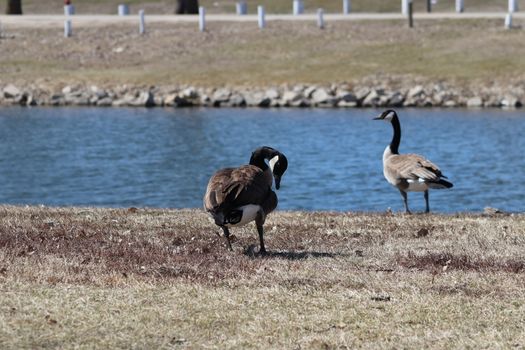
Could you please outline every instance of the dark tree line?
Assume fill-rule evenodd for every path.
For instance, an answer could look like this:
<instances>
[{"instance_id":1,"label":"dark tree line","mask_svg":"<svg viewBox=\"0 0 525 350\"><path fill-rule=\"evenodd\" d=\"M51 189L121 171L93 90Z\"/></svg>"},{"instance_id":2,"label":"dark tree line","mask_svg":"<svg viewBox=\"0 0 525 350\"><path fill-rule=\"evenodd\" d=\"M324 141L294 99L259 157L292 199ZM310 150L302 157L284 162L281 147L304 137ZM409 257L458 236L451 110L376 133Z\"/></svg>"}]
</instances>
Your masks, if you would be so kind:
<instances>
[{"instance_id":1,"label":"dark tree line","mask_svg":"<svg viewBox=\"0 0 525 350\"><path fill-rule=\"evenodd\" d=\"M177 0L177 4L176 13L179 14L198 14L199 7L198 0Z\"/></svg>"},{"instance_id":2,"label":"dark tree line","mask_svg":"<svg viewBox=\"0 0 525 350\"><path fill-rule=\"evenodd\" d=\"M22 0L7 0L7 3L6 14L11 15L21 15L22 13Z\"/></svg>"}]
</instances>

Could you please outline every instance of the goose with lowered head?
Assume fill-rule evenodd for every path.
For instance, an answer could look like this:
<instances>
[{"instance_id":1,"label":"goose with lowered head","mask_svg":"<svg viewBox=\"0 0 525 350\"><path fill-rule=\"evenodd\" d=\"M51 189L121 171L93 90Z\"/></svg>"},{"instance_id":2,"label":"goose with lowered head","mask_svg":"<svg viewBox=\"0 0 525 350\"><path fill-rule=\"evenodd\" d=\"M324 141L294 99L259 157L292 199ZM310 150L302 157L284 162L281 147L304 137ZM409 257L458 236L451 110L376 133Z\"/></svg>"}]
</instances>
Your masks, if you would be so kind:
<instances>
[{"instance_id":1,"label":"goose with lowered head","mask_svg":"<svg viewBox=\"0 0 525 350\"><path fill-rule=\"evenodd\" d=\"M263 227L267 215L277 207L278 200L276 193L271 189L274 182L276 190L280 189L281 178L288 166L287 158L278 150L265 146L256 149L251 156L249 164L234 168L226 168L218 171L210 178L203 201L204 209L212 216L215 223L223 230L228 248L232 250L229 228L243 226L250 222L255 221L260 243L259 254L266 253L263 236L264 232Z\"/></svg>"}]
</instances>

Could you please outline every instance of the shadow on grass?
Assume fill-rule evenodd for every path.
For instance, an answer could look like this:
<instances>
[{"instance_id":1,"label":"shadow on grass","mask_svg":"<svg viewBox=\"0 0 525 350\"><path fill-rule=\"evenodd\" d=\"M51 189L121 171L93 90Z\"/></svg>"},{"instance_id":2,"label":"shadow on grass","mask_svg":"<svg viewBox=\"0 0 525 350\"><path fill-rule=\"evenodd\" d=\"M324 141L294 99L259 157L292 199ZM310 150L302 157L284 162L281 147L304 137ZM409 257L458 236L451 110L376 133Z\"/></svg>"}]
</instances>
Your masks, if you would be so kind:
<instances>
[{"instance_id":1,"label":"shadow on grass","mask_svg":"<svg viewBox=\"0 0 525 350\"><path fill-rule=\"evenodd\" d=\"M339 257L350 256L348 254L340 253L319 252L315 251L301 251L297 252L291 251L268 251L264 254L259 254L255 249L255 245L251 245L244 250L243 254L251 258L276 258L290 260L304 260L310 258L335 258Z\"/></svg>"}]
</instances>

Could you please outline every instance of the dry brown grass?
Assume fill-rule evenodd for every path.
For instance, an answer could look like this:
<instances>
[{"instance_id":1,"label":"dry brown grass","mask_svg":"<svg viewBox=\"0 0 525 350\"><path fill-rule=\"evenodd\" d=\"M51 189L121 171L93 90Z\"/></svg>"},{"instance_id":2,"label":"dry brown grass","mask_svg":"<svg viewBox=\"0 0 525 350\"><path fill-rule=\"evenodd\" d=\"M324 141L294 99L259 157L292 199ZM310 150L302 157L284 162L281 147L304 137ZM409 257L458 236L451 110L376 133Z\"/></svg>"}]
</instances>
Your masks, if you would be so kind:
<instances>
[{"instance_id":1,"label":"dry brown grass","mask_svg":"<svg viewBox=\"0 0 525 350\"><path fill-rule=\"evenodd\" d=\"M42 82L46 85L89 83L104 85L125 84L152 85L187 84L213 87L227 85L267 86L279 84L359 82L371 78L370 85L379 85L386 76L398 81L435 83L442 79L457 84L490 85L496 82L503 85L524 78L525 64L524 30L503 30L503 22L496 20L429 20L417 22L413 30L407 29L405 21L369 21L328 23L326 30L318 30L313 22L271 22L264 31L258 30L255 23L209 23L207 33L199 33L196 23L171 25L159 23L149 25L147 35L140 36L135 25L124 25L90 28L74 28L73 38L64 38L60 28L5 28L6 38L0 40L0 83L17 83Z\"/></svg>"},{"instance_id":2,"label":"dry brown grass","mask_svg":"<svg viewBox=\"0 0 525 350\"><path fill-rule=\"evenodd\" d=\"M112 14L116 13L117 5L121 3L129 3L131 12L134 13L143 8L149 13L165 14L174 12L176 0L73 0L72 2L76 7L77 13L83 14L88 13L95 13ZM397 0L352 0L352 10L356 12L400 12L401 2ZM63 13L62 2L51 0L23 0L25 14ZM249 12L254 13L258 5L263 5L269 13L292 13L292 0L247 0ZM472 12L491 11L505 12L507 8L507 0L477 0L466 2L466 11ZM200 5L206 7L207 11L213 13L234 13L236 0L199 0ZM305 0L305 12L312 12L319 8L323 8L328 12L342 12L342 0ZM433 7L434 11L445 11L452 12L455 8L454 1L447 1L441 0ZM426 1L414 1L414 11L426 11Z\"/></svg>"},{"instance_id":3,"label":"dry brown grass","mask_svg":"<svg viewBox=\"0 0 525 350\"><path fill-rule=\"evenodd\" d=\"M119 209L8 207L0 207L0 348L300 348L437 348L524 347L525 341L522 325L525 308L525 215L425 215L282 212L272 214L266 224L268 256L251 255L252 245L257 244L256 230L251 226L234 230L234 253L227 251L217 229L201 210Z\"/></svg>"}]
</instances>

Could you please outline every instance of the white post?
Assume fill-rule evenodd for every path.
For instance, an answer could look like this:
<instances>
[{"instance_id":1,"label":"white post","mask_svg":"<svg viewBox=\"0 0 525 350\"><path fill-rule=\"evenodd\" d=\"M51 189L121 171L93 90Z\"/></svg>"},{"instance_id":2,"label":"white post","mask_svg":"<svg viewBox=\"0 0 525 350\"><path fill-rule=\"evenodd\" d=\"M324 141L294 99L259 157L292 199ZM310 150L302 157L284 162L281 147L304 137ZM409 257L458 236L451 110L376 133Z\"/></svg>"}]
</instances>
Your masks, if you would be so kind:
<instances>
[{"instance_id":1,"label":"white post","mask_svg":"<svg viewBox=\"0 0 525 350\"><path fill-rule=\"evenodd\" d=\"M351 1L349 0L343 0L343 14L349 14L351 11Z\"/></svg>"},{"instance_id":2,"label":"white post","mask_svg":"<svg viewBox=\"0 0 525 350\"><path fill-rule=\"evenodd\" d=\"M508 5L508 10L510 13L519 11L518 10L518 1L516 0L509 0Z\"/></svg>"},{"instance_id":3,"label":"white post","mask_svg":"<svg viewBox=\"0 0 525 350\"><path fill-rule=\"evenodd\" d=\"M257 8L258 12L258 25L260 29L266 28L265 27L265 11L264 6L259 5Z\"/></svg>"},{"instance_id":4,"label":"white post","mask_svg":"<svg viewBox=\"0 0 525 350\"><path fill-rule=\"evenodd\" d=\"M409 11L408 9L410 0L402 0L401 3L401 11L403 15L407 16Z\"/></svg>"},{"instance_id":5,"label":"white post","mask_svg":"<svg viewBox=\"0 0 525 350\"><path fill-rule=\"evenodd\" d=\"M464 10L464 0L456 0L456 12L458 13L462 13Z\"/></svg>"},{"instance_id":6,"label":"white post","mask_svg":"<svg viewBox=\"0 0 525 350\"><path fill-rule=\"evenodd\" d=\"M205 17L205 12L206 12L204 7L200 6L199 9L199 30L202 32L204 32L206 28Z\"/></svg>"},{"instance_id":7,"label":"white post","mask_svg":"<svg viewBox=\"0 0 525 350\"><path fill-rule=\"evenodd\" d=\"M129 6L126 4L121 4L119 5L118 6L118 15L121 16L129 15Z\"/></svg>"},{"instance_id":8,"label":"white post","mask_svg":"<svg viewBox=\"0 0 525 350\"><path fill-rule=\"evenodd\" d=\"M317 11L317 16L318 14L317 21L318 26L320 29L324 29L324 10L321 8L320 7Z\"/></svg>"},{"instance_id":9,"label":"white post","mask_svg":"<svg viewBox=\"0 0 525 350\"><path fill-rule=\"evenodd\" d=\"M302 14L304 11L304 1L302 0L293 0L293 14L296 15Z\"/></svg>"},{"instance_id":10,"label":"white post","mask_svg":"<svg viewBox=\"0 0 525 350\"><path fill-rule=\"evenodd\" d=\"M66 19L64 23L64 37L70 37L72 34L72 21L70 19Z\"/></svg>"},{"instance_id":11,"label":"white post","mask_svg":"<svg viewBox=\"0 0 525 350\"><path fill-rule=\"evenodd\" d=\"M145 34L145 19L144 15L145 11L142 9L140 10L139 11L139 33L141 34Z\"/></svg>"},{"instance_id":12,"label":"white post","mask_svg":"<svg viewBox=\"0 0 525 350\"><path fill-rule=\"evenodd\" d=\"M73 15L74 15L75 11L74 5L68 4L70 5L64 5L64 13L66 16Z\"/></svg>"},{"instance_id":13,"label":"white post","mask_svg":"<svg viewBox=\"0 0 525 350\"><path fill-rule=\"evenodd\" d=\"M247 13L247 4L245 0L243 0L236 3L236 11L237 15L246 15Z\"/></svg>"},{"instance_id":14,"label":"white post","mask_svg":"<svg viewBox=\"0 0 525 350\"><path fill-rule=\"evenodd\" d=\"M512 27L512 14L510 13L508 13L505 18L505 28L507 29L511 29Z\"/></svg>"}]
</instances>

